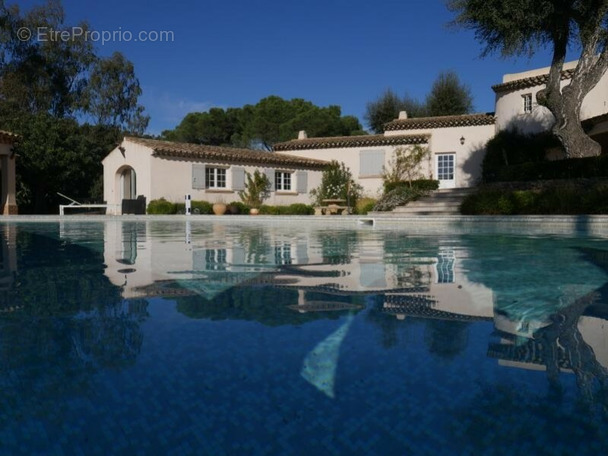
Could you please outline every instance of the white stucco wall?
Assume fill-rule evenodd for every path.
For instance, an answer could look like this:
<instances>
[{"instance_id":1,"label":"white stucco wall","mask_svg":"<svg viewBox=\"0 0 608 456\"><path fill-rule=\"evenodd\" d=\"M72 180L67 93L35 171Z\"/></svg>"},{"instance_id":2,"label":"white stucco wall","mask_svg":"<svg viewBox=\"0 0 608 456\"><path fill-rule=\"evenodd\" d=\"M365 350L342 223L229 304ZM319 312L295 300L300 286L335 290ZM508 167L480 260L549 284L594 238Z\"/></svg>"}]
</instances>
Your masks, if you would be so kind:
<instances>
[{"instance_id":1,"label":"white stucco wall","mask_svg":"<svg viewBox=\"0 0 608 456\"><path fill-rule=\"evenodd\" d=\"M495 125L482 125L480 126L455 127L436 129L432 130L432 134L430 142L430 146L433 156L433 166L436 167L436 156L440 154L450 153L451 152L456 154L455 165L455 170L456 188L471 187L476 185L481 177L481 166L485 153L485 148L487 143L495 134ZM436 178L436 168L434 168L433 177ZM464 138L464 144L461 144L461 138Z\"/></svg>"},{"instance_id":2,"label":"white stucco wall","mask_svg":"<svg viewBox=\"0 0 608 456\"><path fill-rule=\"evenodd\" d=\"M436 157L440 154L452 153L456 154L456 187L470 187L476 185L481 175L481 166L487 141L495 135L495 125L475 126L429 129L387 131L384 136L421 135L430 135L428 146L431 152L428 160L424 160L420 166L420 172L423 177L436 179L437 175L436 166ZM284 151L280 153L330 161L334 160L344 163L350 170L354 178L363 188L363 195L373 197L379 197L383 190L383 181L380 174L370 175L361 169L361 151L384 151L384 166L388 169L393 159L397 148L412 148L411 144L404 146L381 146ZM464 137L466 142L462 145L460 141Z\"/></svg>"},{"instance_id":3,"label":"white stucco wall","mask_svg":"<svg viewBox=\"0 0 608 456\"><path fill-rule=\"evenodd\" d=\"M481 165L485 152L486 143L495 135L495 125L473 126L409 130L398 130L385 132L386 136L411 134L422 135L430 135L429 146L431 153L431 170L423 169L424 174L433 178L437 179L436 160L437 155L451 153L455 153L456 188L475 186L481 176ZM464 144L461 144L461 138L464 138Z\"/></svg>"},{"instance_id":4,"label":"white stucco wall","mask_svg":"<svg viewBox=\"0 0 608 456\"><path fill-rule=\"evenodd\" d=\"M276 153L330 161L335 160L343 163L350 171L356 182L360 184L363 188L362 195L376 198L382 195L383 189L383 182L381 174L370 174L361 169L361 151L367 151L384 152L384 166L388 168L390 160L394 157L394 151L399 147L413 147L408 145L403 146L383 146L317 149L289 151L282 151ZM425 176L430 176L426 167L422 170Z\"/></svg>"},{"instance_id":5,"label":"white stucco wall","mask_svg":"<svg viewBox=\"0 0 608 456\"><path fill-rule=\"evenodd\" d=\"M150 199L164 198L172 202L183 202L186 194L190 194L193 200L202 200L210 202L222 201L226 203L234 201L241 201L237 190L233 190L232 174L231 170L235 167L244 168L246 172L253 173L257 170L264 172L271 169L278 171L292 172L292 192L277 192L273 190L263 204L276 205L286 205L296 203L310 204L309 190L319 185L321 178L321 171L305 170L308 174L308 184L306 193L297 193L297 173L298 169L286 167L278 167L238 165L217 161L195 162L183 159L172 159L153 157L152 162L152 174L155 178L151 190ZM226 168L226 189L192 189L192 170L193 164Z\"/></svg>"},{"instance_id":6,"label":"white stucco wall","mask_svg":"<svg viewBox=\"0 0 608 456\"><path fill-rule=\"evenodd\" d=\"M124 149L124 154L118 147L108 154L102 162L104 167L104 199L109 206L108 214L120 214L122 198L120 183L120 172L127 167L133 168L136 174L136 194L145 196L148 204L151 200L162 198L172 202L183 202L187 194L191 195L192 200L202 200L212 202L222 201L226 203L240 200L237 190L233 190L231 169L236 166L252 174L256 170L264 171L272 169L276 171L293 172L291 184L292 192L278 192L273 190L264 204L275 205L287 205L295 203L311 204L311 200L309 194L310 190L321 183L322 171L304 170L292 167L277 167L241 165L215 161L193 161L184 159L155 157L151 148L126 140L121 145ZM193 164L226 168L227 189L193 189ZM307 172L307 185L306 192L298 193L298 171Z\"/></svg>"},{"instance_id":7,"label":"white stucco wall","mask_svg":"<svg viewBox=\"0 0 608 456\"><path fill-rule=\"evenodd\" d=\"M149 195L151 194L152 180L152 150L147 147L127 141L123 141L121 145L108 154L102 161L104 169L104 200L109 205L107 213L115 215L120 214L122 197L120 185L120 173L125 167L129 167L133 168L136 174L136 194L146 196L150 200ZM124 154L120 151L119 147L124 147Z\"/></svg>"}]
</instances>

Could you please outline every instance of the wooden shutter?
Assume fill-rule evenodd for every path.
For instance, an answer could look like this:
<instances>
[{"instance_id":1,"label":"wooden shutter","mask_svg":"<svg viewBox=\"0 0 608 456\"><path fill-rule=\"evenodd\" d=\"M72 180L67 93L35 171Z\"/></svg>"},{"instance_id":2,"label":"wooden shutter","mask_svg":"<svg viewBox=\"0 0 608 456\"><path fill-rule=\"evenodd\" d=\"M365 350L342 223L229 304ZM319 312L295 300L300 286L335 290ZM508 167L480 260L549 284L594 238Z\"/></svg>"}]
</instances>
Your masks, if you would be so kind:
<instances>
[{"instance_id":1,"label":"wooden shutter","mask_svg":"<svg viewBox=\"0 0 608 456\"><path fill-rule=\"evenodd\" d=\"M383 170L384 162L385 158L385 154L384 150L365 150L360 152L360 169L359 176L378 176L382 174Z\"/></svg>"},{"instance_id":2,"label":"wooden shutter","mask_svg":"<svg viewBox=\"0 0 608 456\"><path fill-rule=\"evenodd\" d=\"M231 172L232 170L232 190L237 191L241 191L245 189L245 169L241 167L232 167Z\"/></svg>"},{"instance_id":3,"label":"wooden shutter","mask_svg":"<svg viewBox=\"0 0 608 456\"><path fill-rule=\"evenodd\" d=\"M192 164L192 189L206 189L205 174L205 165L199 164Z\"/></svg>"},{"instance_id":4,"label":"wooden shutter","mask_svg":"<svg viewBox=\"0 0 608 456\"><path fill-rule=\"evenodd\" d=\"M270 183L270 189L271 191L275 191L275 169L271 168L269 169L265 169L264 171Z\"/></svg>"},{"instance_id":5,"label":"wooden shutter","mask_svg":"<svg viewBox=\"0 0 608 456\"><path fill-rule=\"evenodd\" d=\"M303 194L307 193L308 189L308 173L305 171L299 171L295 173L296 177L296 190L298 193Z\"/></svg>"}]
</instances>

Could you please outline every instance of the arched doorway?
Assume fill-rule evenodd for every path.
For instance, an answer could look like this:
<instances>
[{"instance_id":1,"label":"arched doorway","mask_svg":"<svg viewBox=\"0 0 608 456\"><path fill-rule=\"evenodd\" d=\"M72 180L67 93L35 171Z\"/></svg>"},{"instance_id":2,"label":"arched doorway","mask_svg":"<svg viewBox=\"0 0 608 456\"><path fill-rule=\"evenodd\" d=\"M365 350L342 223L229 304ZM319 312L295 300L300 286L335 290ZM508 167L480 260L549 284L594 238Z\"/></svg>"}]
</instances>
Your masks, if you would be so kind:
<instances>
[{"instance_id":1,"label":"arched doorway","mask_svg":"<svg viewBox=\"0 0 608 456\"><path fill-rule=\"evenodd\" d=\"M136 175L135 171L132 167L128 166L119 170L120 200L129 199L135 199L137 196Z\"/></svg>"}]
</instances>

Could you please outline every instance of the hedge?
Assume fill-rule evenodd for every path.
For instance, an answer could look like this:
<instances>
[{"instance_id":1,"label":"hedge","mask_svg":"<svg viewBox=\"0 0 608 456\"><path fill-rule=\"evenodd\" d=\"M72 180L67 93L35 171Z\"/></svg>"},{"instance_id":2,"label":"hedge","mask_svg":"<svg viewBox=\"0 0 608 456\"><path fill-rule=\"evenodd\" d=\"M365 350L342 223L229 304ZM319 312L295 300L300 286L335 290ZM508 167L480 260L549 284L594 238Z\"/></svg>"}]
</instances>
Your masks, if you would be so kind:
<instances>
[{"instance_id":1,"label":"hedge","mask_svg":"<svg viewBox=\"0 0 608 456\"><path fill-rule=\"evenodd\" d=\"M517 165L507 166L497 170L493 174L485 175L485 182L492 182L527 181L542 180L565 179L590 178L597 178L608 177L608 154L596 157L575 158L553 161L548 161L537 163L530 162Z\"/></svg>"},{"instance_id":2,"label":"hedge","mask_svg":"<svg viewBox=\"0 0 608 456\"><path fill-rule=\"evenodd\" d=\"M411 181L411 188L424 191L433 191L439 189L439 181L430 179L419 179ZM385 182L384 187L384 194L388 193L397 188L402 187L410 187L410 181L400 181L398 182Z\"/></svg>"},{"instance_id":3,"label":"hedge","mask_svg":"<svg viewBox=\"0 0 608 456\"><path fill-rule=\"evenodd\" d=\"M260 208L260 214L275 215L310 215L314 214L314 209L312 206L300 203L295 203L287 206L274 206L262 205ZM163 198L150 201L147 208L147 213L156 215L161 214L167 215L174 214L185 214L185 203L173 203L168 201ZM213 203L205 201L191 201L192 214L213 214ZM226 214L249 214L250 207L241 202L234 201L229 203Z\"/></svg>"},{"instance_id":4,"label":"hedge","mask_svg":"<svg viewBox=\"0 0 608 456\"><path fill-rule=\"evenodd\" d=\"M565 214L569 215L592 214L608 214L608 181L600 180L592 183L587 180L578 181L553 183L542 187L518 190L520 189L481 188L475 193L466 197L461 206L461 213L467 215L521 215L544 214Z\"/></svg>"}]
</instances>

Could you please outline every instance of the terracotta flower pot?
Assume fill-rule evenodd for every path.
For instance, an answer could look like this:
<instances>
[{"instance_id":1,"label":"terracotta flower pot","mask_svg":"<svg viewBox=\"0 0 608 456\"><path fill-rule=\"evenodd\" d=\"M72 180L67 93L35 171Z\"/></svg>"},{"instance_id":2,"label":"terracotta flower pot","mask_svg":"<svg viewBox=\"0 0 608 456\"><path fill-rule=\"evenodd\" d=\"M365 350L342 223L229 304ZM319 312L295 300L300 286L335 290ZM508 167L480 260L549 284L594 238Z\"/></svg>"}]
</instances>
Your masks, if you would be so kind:
<instances>
[{"instance_id":1,"label":"terracotta flower pot","mask_svg":"<svg viewBox=\"0 0 608 456\"><path fill-rule=\"evenodd\" d=\"M222 215L226 213L227 208L226 204L222 203L214 203L212 207L213 211L215 215Z\"/></svg>"}]
</instances>

